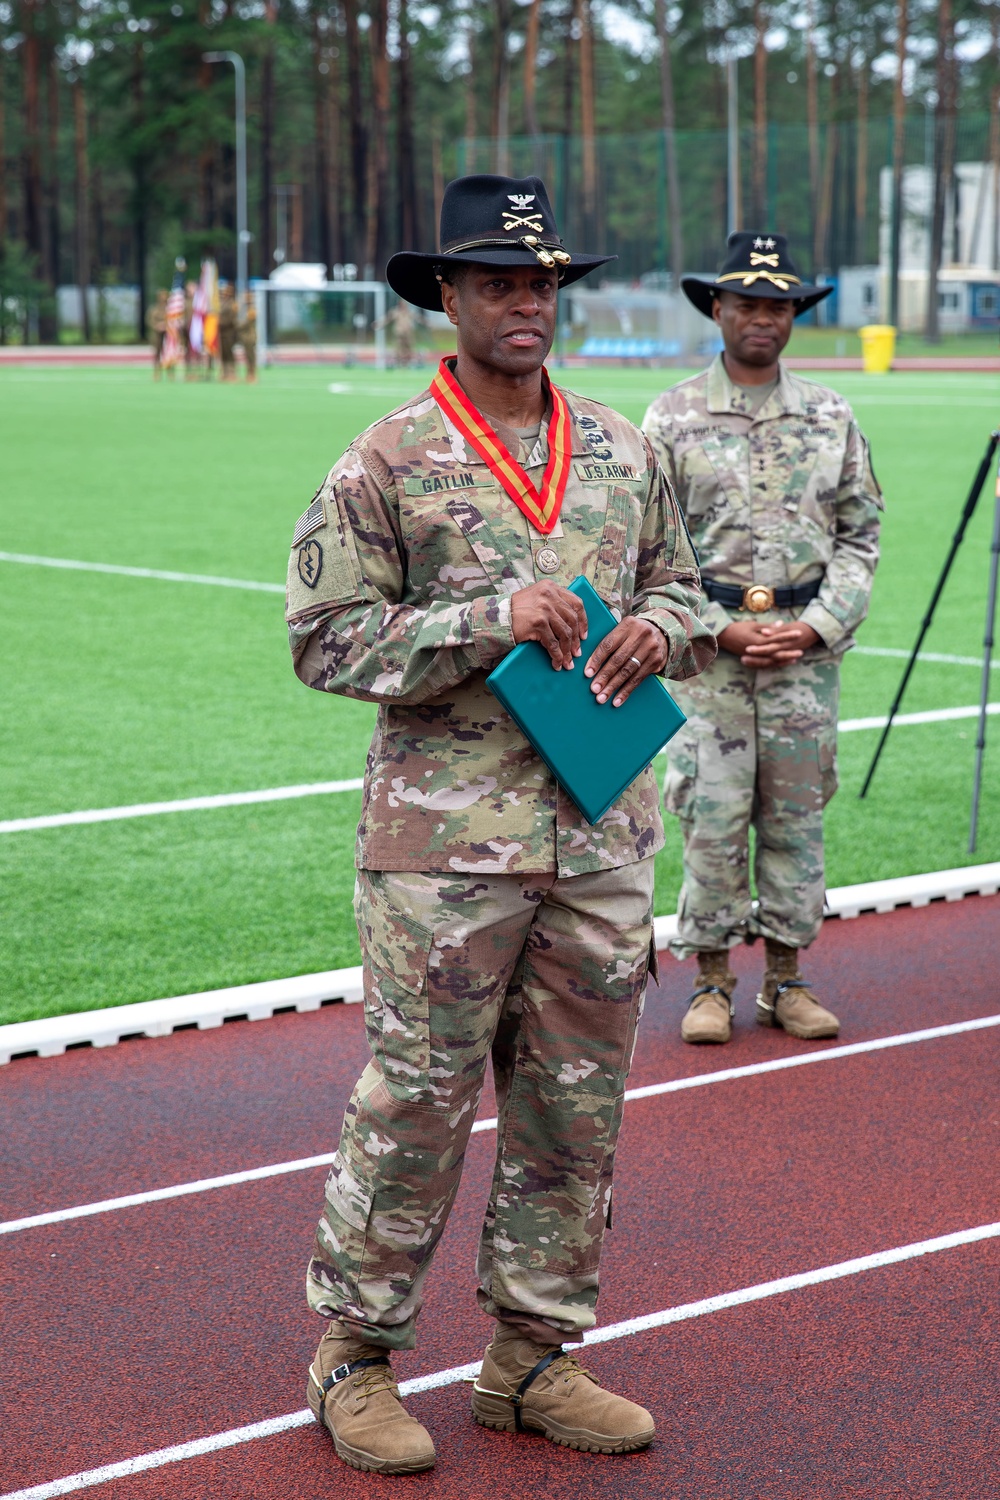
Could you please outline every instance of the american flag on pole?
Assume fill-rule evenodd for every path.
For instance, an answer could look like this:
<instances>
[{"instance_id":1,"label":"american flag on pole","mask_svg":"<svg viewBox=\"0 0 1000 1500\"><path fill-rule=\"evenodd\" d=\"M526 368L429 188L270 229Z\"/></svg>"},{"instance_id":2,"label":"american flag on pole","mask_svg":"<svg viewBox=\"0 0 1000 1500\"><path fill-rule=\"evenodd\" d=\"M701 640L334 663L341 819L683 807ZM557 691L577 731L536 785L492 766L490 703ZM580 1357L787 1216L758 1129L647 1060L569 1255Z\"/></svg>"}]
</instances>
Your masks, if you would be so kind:
<instances>
[{"instance_id":1,"label":"american flag on pole","mask_svg":"<svg viewBox=\"0 0 1000 1500\"><path fill-rule=\"evenodd\" d=\"M182 334L185 311L184 274L182 267L176 267L166 309L166 332L161 357L161 366L172 369L183 358L183 341Z\"/></svg>"}]
</instances>

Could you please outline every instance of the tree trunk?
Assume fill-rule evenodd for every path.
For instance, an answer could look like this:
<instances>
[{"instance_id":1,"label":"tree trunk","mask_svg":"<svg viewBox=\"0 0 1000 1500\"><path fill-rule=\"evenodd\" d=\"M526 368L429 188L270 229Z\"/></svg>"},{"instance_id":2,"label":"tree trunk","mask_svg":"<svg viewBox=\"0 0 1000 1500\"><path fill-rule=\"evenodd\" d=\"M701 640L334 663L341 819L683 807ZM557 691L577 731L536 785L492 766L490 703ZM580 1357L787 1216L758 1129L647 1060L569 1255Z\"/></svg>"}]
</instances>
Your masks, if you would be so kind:
<instances>
[{"instance_id":1,"label":"tree trunk","mask_svg":"<svg viewBox=\"0 0 1000 1500\"><path fill-rule=\"evenodd\" d=\"M533 138L540 134L536 108L537 58L541 0L531 0L528 13L525 41L523 86L525 131L527 135Z\"/></svg>"},{"instance_id":2,"label":"tree trunk","mask_svg":"<svg viewBox=\"0 0 1000 1500\"><path fill-rule=\"evenodd\" d=\"M868 131L869 107L869 59L866 53L862 58L858 78L857 123L855 173L855 218L854 257L857 264L864 264L867 248Z\"/></svg>"},{"instance_id":3,"label":"tree trunk","mask_svg":"<svg viewBox=\"0 0 1000 1500\"><path fill-rule=\"evenodd\" d=\"M476 76L476 58L475 35L471 10L470 10L466 30L468 69L466 76L465 101L465 157L463 165L465 174L474 174L477 169L477 149L474 143L478 140L478 94Z\"/></svg>"},{"instance_id":4,"label":"tree trunk","mask_svg":"<svg viewBox=\"0 0 1000 1500\"><path fill-rule=\"evenodd\" d=\"M403 249L419 249L421 244L419 204L419 196L417 187L413 124L412 71L408 37L409 22L407 0L398 0L399 47L397 105L397 144L398 198L400 207L399 244Z\"/></svg>"},{"instance_id":5,"label":"tree trunk","mask_svg":"<svg viewBox=\"0 0 1000 1500\"><path fill-rule=\"evenodd\" d=\"M903 173L905 154L905 68L908 34L908 0L897 0L896 13L896 73L893 110L893 137L889 294L889 322L898 328L900 309L899 285L903 198Z\"/></svg>"},{"instance_id":6,"label":"tree trunk","mask_svg":"<svg viewBox=\"0 0 1000 1500\"><path fill-rule=\"evenodd\" d=\"M329 279L333 255L330 231L330 189L329 134L327 116L328 93L326 85L326 74L321 70L329 66L324 57L323 35L319 29L319 10L314 7L312 12L313 30L313 91L316 212L316 226L320 261L324 264Z\"/></svg>"},{"instance_id":7,"label":"tree trunk","mask_svg":"<svg viewBox=\"0 0 1000 1500\"><path fill-rule=\"evenodd\" d=\"M260 129L261 195L259 219L260 225L260 255L259 274L267 279L274 269L274 113L275 109L274 80L275 33L278 13L278 0L266 0L264 14L266 33L264 42L261 69L261 106Z\"/></svg>"},{"instance_id":8,"label":"tree trunk","mask_svg":"<svg viewBox=\"0 0 1000 1500\"><path fill-rule=\"evenodd\" d=\"M387 255L388 168L389 154L388 134L390 105L389 60L387 48L388 18L388 0L373 0L370 25L373 109L372 114L372 149L369 162L367 231L365 265L365 276L370 270L380 277Z\"/></svg>"},{"instance_id":9,"label":"tree trunk","mask_svg":"<svg viewBox=\"0 0 1000 1500\"><path fill-rule=\"evenodd\" d=\"M328 71L325 77L325 103L327 167L327 186L326 195L328 220L327 233L332 263L342 263L345 258L343 239L342 199L343 163L341 116L341 62L338 33L331 29L331 45L328 50ZM332 278L332 266L328 266L328 276Z\"/></svg>"},{"instance_id":10,"label":"tree trunk","mask_svg":"<svg viewBox=\"0 0 1000 1500\"><path fill-rule=\"evenodd\" d=\"M24 34L24 144L23 175L25 242L30 253L35 257L38 270L44 274L47 258L47 237L42 188L39 89L39 40L37 30L37 0L24 0L22 11Z\"/></svg>"},{"instance_id":11,"label":"tree trunk","mask_svg":"<svg viewBox=\"0 0 1000 1500\"><path fill-rule=\"evenodd\" d=\"M597 244L597 179L594 63L591 0L578 0L581 137L582 143L584 238L588 244Z\"/></svg>"},{"instance_id":12,"label":"tree trunk","mask_svg":"<svg viewBox=\"0 0 1000 1500\"><path fill-rule=\"evenodd\" d=\"M491 112L491 126L490 133L493 145L494 170L501 175L509 175L509 101L510 79L509 36L511 17L511 0L494 0L494 23Z\"/></svg>"},{"instance_id":13,"label":"tree trunk","mask_svg":"<svg viewBox=\"0 0 1000 1500\"><path fill-rule=\"evenodd\" d=\"M48 279L53 287L57 287L60 280L60 247L61 243L59 161L59 76L58 61L54 46L50 45L48 60L48 94L47 124L48 128L46 190L49 227L49 262L47 270ZM57 336L53 313L52 337Z\"/></svg>"},{"instance_id":14,"label":"tree trunk","mask_svg":"<svg viewBox=\"0 0 1000 1500\"><path fill-rule=\"evenodd\" d=\"M75 274L80 290L82 335L85 343L91 343L91 330L88 293L91 277L91 261L89 224L90 196L86 114L86 104L82 77L77 76L73 85L75 184Z\"/></svg>"},{"instance_id":15,"label":"tree trunk","mask_svg":"<svg viewBox=\"0 0 1000 1500\"><path fill-rule=\"evenodd\" d=\"M146 335L147 294L146 289L146 266L148 250L148 197L147 162L141 151L133 159L133 191L132 214L136 280L139 292L138 321L138 337L141 341ZM140 42L136 47L133 60L133 80L134 124L138 133L141 129L145 109L142 48Z\"/></svg>"},{"instance_id":16,"label":"tree trunk","mask_svg":"<svg viewBox=\"0 0 1000 1500\"><path fill-rule=\"evenodd\" d=\"M830 251L829 242L829 232L832 219L836 159L838 146L837 118L841 77L841 67L839 61L832 80L827 118L824 165L820 184L814 232L813 259L813 273L817 274L828 269ZM835 45L837 40L838 10L837 0L833 2L829 15L829 33Z\"/></svg>"},{"instance_id":17,"label":"tree trunk","mask_svg":"<svg viewBox=\"0 0 1000 1500\"><path fill-rule=\"evenodd\" d=\"M814 0L809 0L807 11L806 50L806 93L809 172L809 193L813 220L815 223L820 175L820 159L818 105L818 89L815 44L815 13Z\"/></svg>"},{"instance_id":18,"label":"tree trunk","mask_svg":"<svg viewBox=\"0 0 1000 1500\"><path fill-rule=\"evenodd\" d=\"M432 240L435 249L440 250L439 235L440 217L444 191L444 181L440 131L437 122L432 126L431 145L433 190L434 219Z\"/></svg>"},{"instance_id":19,"label":"tree trunk","mask_svg":"<svg viewBox=\"0 0 1000 1500\"><path fill-rule=\"evenodd\" d=\"M676 143L676 120L670 36L667 17L666 0L655 0L655 20L659 46L661 94L661 108L666 164L668 214L671 270L675 288L679 287L684 268L684 249L681 196Z\"/></svg>"},{"instance_id":20,"label":"tree trunk","mask_svg":"<svg viewBox=\"0 0 1000 1500\"><path fill-rule=\"evenodd\" d=\"M754 0L753 12L755 35L754 64L754 141L752 183L752 214L755 225L763 229L768 228L767 191L767 57L765 38L768 25L768 15L762 0Z\"/></svg>"},{"instance_id":21,"label":"tree trunk","mask_svg":"<svg viewBox=\"0 0 1000 1500\"><path fill-rule=\"evenodd\" d=\"M0 254L8 238L7 166L6 143L6 57L4 53L0 58ZM2 337L3 322L0 318L0 337Z\"/></svg>"},{"instance_id":22,"label":"tree trunk","mask_svg":"<svg viewBox=\"0 0 1000 1500\"><path fill-rule=\"evenodd\" d=\"M946 207L953 174L954 134L954 115L952 54L954 47L954 18L951 0L939 0L937 19L937 55L936 76L937 98L934 120L933 190L925 323L925 339L932 343L940 342L939 295L939 277L943 259Z\"/></svg>"},{"instance_id":23,"label":"tree trunk","mask_svg":"<svg viewBox=\"0 0 1000 1500\"><path fill-rule=\"evenodd\" d=\"M347 52L353 234L350 255L351 261L364 263L366 248L366 228L368 157L368 141L362 105L362 74L361 51L358 21L358 0L344 0L345 34Z\"/></svg>"}]
</instances>

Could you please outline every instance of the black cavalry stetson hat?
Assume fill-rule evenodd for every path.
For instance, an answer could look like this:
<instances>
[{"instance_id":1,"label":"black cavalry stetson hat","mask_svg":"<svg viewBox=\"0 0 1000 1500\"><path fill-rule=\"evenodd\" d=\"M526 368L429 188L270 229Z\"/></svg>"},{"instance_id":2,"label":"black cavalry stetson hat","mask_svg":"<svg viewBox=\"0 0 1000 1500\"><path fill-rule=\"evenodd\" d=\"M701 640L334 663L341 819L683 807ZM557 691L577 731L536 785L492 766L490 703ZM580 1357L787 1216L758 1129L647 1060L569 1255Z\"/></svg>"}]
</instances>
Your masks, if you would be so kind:
<instances>
[{"instance_id":1,"label":"black cavalry stetson hat","mask_svg":"<svg viewBox=\"0 0 1000 1500\"><path fill-rule=\"evenodd\" d=\"M616 257L568 253L559 236L545 186L538 177L518 179L486 174L461 177L447 184L442 200L439 241L441 248L437 253L406 251L391 256L386 269L386 279L394 291L407 301L434 312L443 310L436 268L449 263L471 263L504 266L537 265L558 269L560 285L568 285Z\"/></svg>"},{"instance_id":2,"label":"black cavalry stetson hat","mask_svg":"<svg viewBox=\"0 0 1000 1500\"><path fill-rule=\"evenodd\" d=\"M788 252L785 235L737 230L728 237L726 259L714 279L709 280L692 276L683 277L681 285L690 302L707 317L712 317L712 301L720 292L731 291L746 297L761 297L796 302L795 317L832 293L833 286L819 287L803 282Z\"/></svg>"}]
</instances>

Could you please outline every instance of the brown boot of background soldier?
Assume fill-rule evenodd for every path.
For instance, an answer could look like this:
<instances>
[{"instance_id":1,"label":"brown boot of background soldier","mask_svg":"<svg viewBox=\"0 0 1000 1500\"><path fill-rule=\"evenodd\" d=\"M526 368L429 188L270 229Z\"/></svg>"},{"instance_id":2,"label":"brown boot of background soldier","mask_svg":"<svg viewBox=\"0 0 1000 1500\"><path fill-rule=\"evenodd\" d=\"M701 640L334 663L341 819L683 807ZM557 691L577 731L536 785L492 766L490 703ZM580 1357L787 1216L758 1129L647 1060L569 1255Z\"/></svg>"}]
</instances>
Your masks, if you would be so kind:
<instances>
[{"instance_id":1,"label":"brown boot of background soldier","mask_svg":"<svg viewBox=\"0 0 1000 1500\"><path fill-rule=\"evenodd\" d=\"M766 938L766 966L762 988L756 999L757 1024L781 1027L789 1034L805 1041L836 1037L839 1032L839 1022L836 1016L820 1004L798 968L798 949ZM681 1025L682 1040L689 1043L725 1043L730 1041L735 1010L732 997L737 981L729 966L728 951L699 951L697 983Z\"/></svg>"}]
</instances>

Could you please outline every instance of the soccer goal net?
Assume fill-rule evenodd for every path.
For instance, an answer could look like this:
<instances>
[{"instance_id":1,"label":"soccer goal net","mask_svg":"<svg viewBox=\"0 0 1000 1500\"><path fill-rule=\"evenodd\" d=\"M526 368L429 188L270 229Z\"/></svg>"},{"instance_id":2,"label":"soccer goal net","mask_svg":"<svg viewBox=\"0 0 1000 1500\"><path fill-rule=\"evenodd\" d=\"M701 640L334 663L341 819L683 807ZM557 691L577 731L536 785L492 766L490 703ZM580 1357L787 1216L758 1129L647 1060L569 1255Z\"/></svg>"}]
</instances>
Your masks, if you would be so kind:
<instances>
[{"instance_id":1,"label":"soccer goal net","mask_svg":"<svg viewBox=\"0 0 1000 1500\"><path fill-rule=\"evenodd\" d=\"M325 266L301 266L286 264L267 281L256 281L251 285L256 300L259 354L262 364L320 360L347 365L365 364L382 369L386 363L386 328L387 286L380 281L327 281Z\"/></svg>"}]
</instances>

